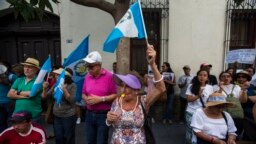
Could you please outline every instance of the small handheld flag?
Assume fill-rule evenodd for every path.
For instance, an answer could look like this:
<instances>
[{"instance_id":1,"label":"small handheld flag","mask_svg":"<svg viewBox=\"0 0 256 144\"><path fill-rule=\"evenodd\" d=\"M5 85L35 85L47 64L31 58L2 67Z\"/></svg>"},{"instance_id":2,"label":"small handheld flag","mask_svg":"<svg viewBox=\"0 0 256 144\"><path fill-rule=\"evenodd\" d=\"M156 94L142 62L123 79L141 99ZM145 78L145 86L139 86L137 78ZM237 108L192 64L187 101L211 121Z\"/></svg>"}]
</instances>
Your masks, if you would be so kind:
<instances>
[{"instance_id":1,"label":"small handheld flag","mask_svg":"<svg viewBox=\"0 0 256 144\"><path fill-rule=\"evenodd\" d=\"M31 97L35 96L42 87L43 82L44 78L46 75L46 74L51 72L52 68L51 62L51 58L50 55L43 65L33 85L30 93L30 97Z\"/></svg>"},{"instance_id":2,"label":"small handheld flag","mask_svg":"<svg viewBox=\"0 0 256 144\"><path fill-rule=\"evenodd\" d=\"M60 74L55 86L54 90L54 94L55 102L58 104L60 104L63 96L63 88L65 76L65 70L64 68L61 74Z\"/></svg>"}]
</instances>

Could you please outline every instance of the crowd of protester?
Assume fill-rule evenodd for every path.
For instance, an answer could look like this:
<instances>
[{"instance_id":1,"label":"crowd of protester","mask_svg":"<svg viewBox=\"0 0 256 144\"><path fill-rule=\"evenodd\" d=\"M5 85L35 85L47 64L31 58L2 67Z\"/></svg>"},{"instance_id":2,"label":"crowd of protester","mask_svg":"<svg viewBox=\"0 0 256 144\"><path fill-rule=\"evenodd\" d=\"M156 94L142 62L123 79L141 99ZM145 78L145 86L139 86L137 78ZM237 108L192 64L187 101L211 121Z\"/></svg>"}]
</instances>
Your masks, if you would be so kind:
<instances>
[{"instance_id":1,"label":"crowd of protester","mask_svg":"<svg viewBox=\"0 0 256 144\"><path fill-rule=\"evenodd\" d=\"M23 144L34 143L46 143L48 137L43 127L40 126L44 120L48 123L53 123L54 135L56 144L75 144L76 130L76 125L80 124L82 117L81 110L86 109L85 116L86 139L88 144L121 143L146 143L146 136L144 126L147 115L154 111L152 115L153 119L156 108L154 104L160 101L162 109L160 121L164 124L172 124L174 119L174 115L173 111L174 107L176 78L169 62L164 62L159 71L156 61L156 52L153 46L149 45L146 52L146 57L150 68L149 73L143 77L134 70L125 75L117 74L116 71L117 65L115 61L113 64L113 71L111 72L102 67L102 56L96 51L90 53L83 59L86 63L87 71L84 81L81 98L76 98L77 87L72 78L74 72L69 68L64 68L61 66L55 66L50 74L48 74L43 83L42 88L37 92L35 96L30 97L31 88L35 82L40 68L40 64L38 60L33 58L27 58L24 62L15 65L11 67L7 62L0 62L0 143L19 143ZM239 70L237 66L231 67L220 73L218 79L210 73L212 66L211 64L203 63L195 75L191 74L191 69L189 65L183 66L184 74L178 78L177 84L180 89L179 106L179 119L181 124L185 123L186 129L186 134L185 138L187 144L223 143L234 144L238 141L243 140L251 140L249 132L246 130L245 119L250 121L255 124L256 120L256 76L254 67L249 67ZM59 103L54 102L54 94L56 90L56 83L63 70L65 70L64 84L62 86L63 97ZM109 138L109 129L110 125L113 129L113 134ZM43 117L42 113L46 111L47 114Z\"/></svg>"}]
</instances>

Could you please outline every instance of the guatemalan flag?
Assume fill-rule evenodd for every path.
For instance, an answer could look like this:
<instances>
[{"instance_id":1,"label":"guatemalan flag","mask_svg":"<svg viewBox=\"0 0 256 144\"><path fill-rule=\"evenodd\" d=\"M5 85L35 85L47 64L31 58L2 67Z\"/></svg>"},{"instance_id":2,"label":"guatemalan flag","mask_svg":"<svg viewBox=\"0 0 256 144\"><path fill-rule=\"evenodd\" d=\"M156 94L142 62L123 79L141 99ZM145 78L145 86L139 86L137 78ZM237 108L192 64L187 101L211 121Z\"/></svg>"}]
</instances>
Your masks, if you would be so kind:
<instances>
[{"instance_id":1,"label":"guatemalan flag","mask_svg":"<svg viewBox=\"0 0 256 144\"><path fill-rule=\"evenodd\" d=\"M44 79L44 78L48 72L49 73L50 73L52 69L51 60L50 55L43 65L33 85L30 93L30 97L35 96L38 92L39 91L41 90Z\"/></svg>"},{"instance_id":2,"label":"guatemalan flag","mask_svg":"<svg viewBox=\"0 0 256 144\"><path fill-rule=\"evenodd\" d=\"M82 59L84 58L88 55L89 39L89 34L78 46L68 57L64 62L63 66L67 68L69 68L73 70L73 74L74 73L72 78L73 80L76 84L77 88L76 97L76 101L79 101L80 103L82 93L82 89L85 75L86 74L86 70L85 61Z\"/></svg>"},{"instance_id":3,"label":"guatemalan flag","mask_svg":"<svg viewBox=\"0 0 256 144\"><path fill-rule=\"evenodd\" d=\"M121 38L126 37L130 37L147 38L147 35L145 29L143 17L141 9L140 2L135 2L128 10L109 35L107 39L104 43L103 50L108 52L112 52L113 53L117 47L119 42Z\"/></svg>"},{"instance_id":4,"label":"guatemalan flag","mask_svg":"<svg viewBox=\"0 0 256 144\"><path fill-rule=\"evenodd\" d=\"M60 104L63 96L63 90L65 75L65 70L64 68L61 74L60 74L58 79L55 85L54 90L54 98L56 103L59 104Z\"/></svg>"}]
</instances>

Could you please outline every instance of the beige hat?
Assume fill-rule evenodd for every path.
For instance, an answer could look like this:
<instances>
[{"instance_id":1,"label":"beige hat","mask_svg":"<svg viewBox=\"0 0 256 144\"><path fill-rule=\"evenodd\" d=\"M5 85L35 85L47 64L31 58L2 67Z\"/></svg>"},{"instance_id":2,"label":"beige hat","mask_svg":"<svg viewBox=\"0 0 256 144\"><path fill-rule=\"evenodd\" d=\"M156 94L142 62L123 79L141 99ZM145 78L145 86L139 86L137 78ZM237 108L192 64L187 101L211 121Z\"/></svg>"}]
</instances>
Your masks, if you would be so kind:
<instances>
[{"instance_id":1,"label":"beige hat","mask_svg":"<svg viewBox=\"0 0 256 144\"><path fill-rule=\"evenodd\" d=\"M39 62L37 59L31 58L27 58L25 62L20 64L24 65L33 66L39 69L40 69Z\"/></svg>"},{"instance_id":2,"label":"beige hat","mask_svg":"<svg viewBox=\"0 0 256 144\"><path fill-rule=\"evenodd\" d=\"M63 68L59 68L59 69L53 71L53 73L59 74L60 75L64 69ZM68 77L72 77L72 75L67 71L65 71L65 75L70 76Z\"/></svg>"},{"instance_id":3,"label":"beige hat","mask_svg":"<svg viewBox=\"0 0 256 144\"><path fill-rule=\"evenodd\" d=\"M242 70L238 72L237 72L235 76L235 80L237 80L238 76L241 75L245 75L245 76L248 82L249 81L251 80L251 77L247 71L243 70Z\"/></svg>"},{"instance_id":4,"label":"beige hat","mask_svg":"<svg viewBox=\"0 0 256 144\"><path fill-rule=\"evenodd\" d=\"M226 100L225 94L224 96L222 93L214 93L210 95L207 101L206 105L207 107L219 105L224 104L226 104L227 107L234 107L235 105L234 103L228 102Z\"/></svg>"}]
</instances>

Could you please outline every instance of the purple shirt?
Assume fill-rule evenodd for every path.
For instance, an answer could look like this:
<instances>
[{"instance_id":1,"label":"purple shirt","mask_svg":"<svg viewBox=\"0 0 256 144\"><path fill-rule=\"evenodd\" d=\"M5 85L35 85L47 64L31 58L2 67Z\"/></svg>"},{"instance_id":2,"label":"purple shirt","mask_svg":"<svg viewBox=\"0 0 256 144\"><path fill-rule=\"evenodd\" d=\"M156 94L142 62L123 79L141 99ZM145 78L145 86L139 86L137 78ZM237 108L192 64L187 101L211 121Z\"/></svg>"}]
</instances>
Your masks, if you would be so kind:
<instances>
[{"instance_id":1,"label":"purple shirt","mask_svg":"<svg viewBox=\"0 0 256 144\"><path fill-rule=\"evenodd\" d=\"M89 72L86 76L84 80L83 88L82 93L88 96L94 95L101 96L106 96L117 93L116 92L116 85L113 80L112 73L102 68L100 75L96 77L93 77ZM103 102L93 105L86 105L88 110L110 110L111 106L112 103L108 102Z\"/></svg>"}]
</instances>

